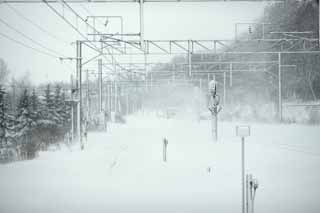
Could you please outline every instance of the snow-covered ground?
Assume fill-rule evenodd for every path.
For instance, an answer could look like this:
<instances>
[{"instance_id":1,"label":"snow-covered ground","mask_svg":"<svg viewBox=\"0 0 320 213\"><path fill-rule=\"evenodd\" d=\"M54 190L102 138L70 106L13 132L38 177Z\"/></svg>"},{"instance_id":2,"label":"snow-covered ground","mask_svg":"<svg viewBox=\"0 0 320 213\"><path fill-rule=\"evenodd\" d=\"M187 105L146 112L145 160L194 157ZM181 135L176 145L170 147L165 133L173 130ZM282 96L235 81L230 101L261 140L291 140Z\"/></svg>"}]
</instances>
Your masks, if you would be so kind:
<instances>
[{"instance_id":1,"label":"snow-covered ground","mask_svg":"<svg viewBox=\"0 0 320 213\"><path fill-rule=\"evenodd\" d=\"M111 124L108 133L89 133L84 151L79 151L79 144L54 152L44 152L35 160L0 165L0 213L63 212L70 213L74 212L147 213L170 213L241 212L241 160L240 139L235 136L235 127L238 123L221 123L219 127L219 143L211 142L210 121L197 122L191 119L162 119L150 114L131 116L126 125ZM250 124L252 135L246 139L246 170L257 178L260 184L257 192L255 210L260 213L320 213L320 132L318 126ZM165 164L162 160L162 141L165 136L168 140L168 160ZM211 167L211 172L206 171Z\"/></svg>"}]
</instances>

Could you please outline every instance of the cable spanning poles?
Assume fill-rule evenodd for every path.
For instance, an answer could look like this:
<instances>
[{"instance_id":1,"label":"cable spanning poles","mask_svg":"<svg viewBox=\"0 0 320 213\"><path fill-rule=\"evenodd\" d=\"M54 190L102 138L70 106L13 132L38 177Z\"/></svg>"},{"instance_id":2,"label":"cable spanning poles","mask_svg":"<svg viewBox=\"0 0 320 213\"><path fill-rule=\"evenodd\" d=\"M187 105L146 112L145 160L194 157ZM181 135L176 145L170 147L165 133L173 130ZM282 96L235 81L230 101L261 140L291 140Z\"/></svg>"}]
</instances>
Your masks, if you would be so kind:
<instances>
[{"instance_id":1,"label":"cable spanning poles","mask_svg":"<svg viewBox=\"0 0 320 213\"><path fill-rule=\"evenodd\" d=\"M110 61L100 48L95 45L94 42L89 40L86 35L85 35L76 27L68 20L56 10L53 6L48 3L50 2L46 0L42 0L52 11L62 19L80 35L84 40L82 43L94 50L98 52L103 57L108 61ZM62 3L67 6L67 7L72 13L89 27L95 31L93 32L101 33L91 25L73 9L65 0L61 0ZM112 61L114 62L114 66L117 66L123 70L130 71L119 65L119 64L116 60L113 55L108 48L104 48L107 50L109 56L111 56L111 63ZM132 46L132 44L123 40L110 37L106 37L112 40L126 43ZM109 47L114 48L113 46L108 44Z\"/></svg>"},{"instance_id":2,"label":"cable spanning poles","mask_svg":"<svg viewBox=\"0 0 320 213\"><path fill-rule=\"evenodd\" d=\"M91 41L76 27L68 20L62 15L51 5L45 0L42 1L57 15L62 19L73 29L86 41L81 43L83 43L90 48L96 51L105 58L109 61L110 61L96 45ZM67 4L62 0L62 1L74 14L89 26L93 28L90 24L86 23L84 19L75 11ZM111 57L113 58L114 56L109 53L111 52L108 52ZM94 30L97 32L97 31L95 28Z\"/></svg>"},{"instance_id":3,"label":"cable spanning poles","mask_svg":"<svg viewBox=\"0 0 320 213\"><path fill-rule=\"evenodd\" d=\"M11 5L12 4L7 3L6 6L11 10L18 16L31 24L35 27L42 32L46 34L50 37L56 40L57 41L61 42L67 45L69 45L68 42L65 41L60 38L52 33L45 29L41 26L33 21L29 18L21 13L21 12Z\"/></svg>"},{"instance_id":4,"label":"cable spanning poles","mask_svg":"<svg viewBox=\"0 0 320 213\"><path fill-rule=\"evenodd\" d=\"M23 33L2 19L0 17L0 23L4 24L6 26L12 30L28 40L44 49L49 52L50 52L50 54L57 58L59 58L59 55L63 55L54 50L47 47L35 40Z\"/></svg>"},{"instance_id":5,"label":"cable spanning poles","mask_svg":"<svg viewBox=\"0 0 320 213\"><path fill-rule=\"evenodd\" d=\"M34 51L43 55L45 55L52 58L56 59L58 58L54 55L50 53L46 52L43 51L28 45L9 36L5 34L0 32L0 36L9 40L24 47L28 49L30 49Z\"/></svg>"}]
</instances>

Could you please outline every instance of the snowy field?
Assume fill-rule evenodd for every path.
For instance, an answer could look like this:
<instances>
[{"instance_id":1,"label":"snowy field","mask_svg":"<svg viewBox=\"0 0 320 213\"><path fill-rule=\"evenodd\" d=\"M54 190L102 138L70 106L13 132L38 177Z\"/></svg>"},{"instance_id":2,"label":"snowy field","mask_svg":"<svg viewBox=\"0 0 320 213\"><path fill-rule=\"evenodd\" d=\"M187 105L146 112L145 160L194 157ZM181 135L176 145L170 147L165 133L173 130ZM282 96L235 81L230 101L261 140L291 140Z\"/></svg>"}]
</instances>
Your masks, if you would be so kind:
<instances>
[{"instance_id":1,"label":"snowy field","mask_svg":"<svg viewBox=\"0 0 320 213\"><path fill-rule=\"evenodd\" d=\"M241 160L240 139L235 136L235 127L238 123L222 123L219 127L219 143L211 142L210 121L197 122L191 119L165 119L146 114L129 117L126 125L111 124L108 133L89 133L84 152L80 151L78 143L69 148L65 147L58 151L42 152L38 158L33 160L0 165L0 213L7 213L82 212L139 213L186 213L241 212ZM256 213L320 213L320 132L317 126L251 124L251 135L246 141L246 170L257 178L260 184L256 196ZM162 137L168 138L168 162L162 162ZM212 168L211 173L207 171L208 166Z\"/></svg>"}]
</instances>

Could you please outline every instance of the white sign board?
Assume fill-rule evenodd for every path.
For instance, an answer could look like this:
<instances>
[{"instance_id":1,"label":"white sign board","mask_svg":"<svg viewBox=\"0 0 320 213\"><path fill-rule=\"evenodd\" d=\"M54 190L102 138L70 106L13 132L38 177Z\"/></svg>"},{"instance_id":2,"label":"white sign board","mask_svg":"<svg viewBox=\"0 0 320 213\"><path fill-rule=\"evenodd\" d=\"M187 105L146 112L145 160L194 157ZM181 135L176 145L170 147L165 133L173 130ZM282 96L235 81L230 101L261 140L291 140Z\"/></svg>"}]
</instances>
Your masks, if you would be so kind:
<instances>
[{"instance_id":1,"label":"white sign board","mask_svg":"<svg viewBox=\"0 0 320 213\"><path fill-rule=\"evenodd\" d=\"M242 125L243 126L236 126L236 135L240 137L245 137L250 136L250 126L246 126Z\"/></svg>"}]
</instances>

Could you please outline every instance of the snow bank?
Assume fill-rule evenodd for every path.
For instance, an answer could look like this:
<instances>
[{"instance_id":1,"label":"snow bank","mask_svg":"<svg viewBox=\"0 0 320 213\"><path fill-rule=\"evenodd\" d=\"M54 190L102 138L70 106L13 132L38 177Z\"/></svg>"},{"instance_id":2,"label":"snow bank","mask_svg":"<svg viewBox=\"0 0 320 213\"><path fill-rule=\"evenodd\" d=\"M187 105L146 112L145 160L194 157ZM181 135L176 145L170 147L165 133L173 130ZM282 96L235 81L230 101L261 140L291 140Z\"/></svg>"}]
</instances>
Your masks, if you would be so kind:
<instances>
[{"instance_id":1,"label":"snow bank","mask_svg":"<svg viewBox=\"0 0 320 213\"><path fill-rule=\"evenodd\" d=\"M240 123L221 123L219 127L219 143L212 142L210 131L210 121L194 122L188 118L170 119L159 118L151 113L128 117L126 125L112 124L108 133L89 133L84 152L80 150L78 145L55 152L41 152L39 159L0 166L0 212L16 213L39 212L154 212L183 212L241 212L240 148L239 138L235 137L235 126ZM263 125L251 123L252 135L246 139L246 161L247 171L259 179L260 187L257 192L256 211L264 213L277 212L285 213L302 212L307 208L310 213L320 212L319 195L320 172L316 169L320 167L319 147L320 130L316 127L297 125ZM168 163L162 162L162 141L165 136L168 140ZM207 172L210 166L212 172Z\"/></svg>"}]
</instances>

